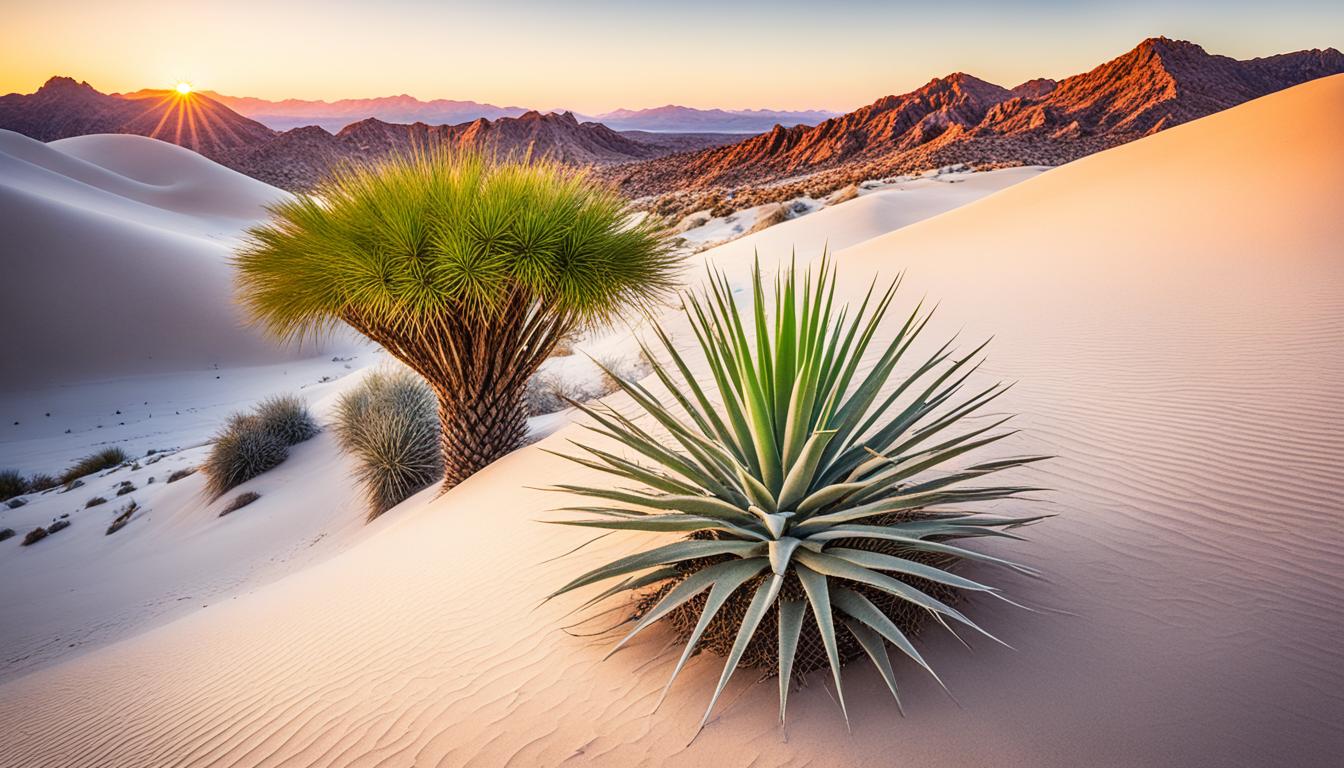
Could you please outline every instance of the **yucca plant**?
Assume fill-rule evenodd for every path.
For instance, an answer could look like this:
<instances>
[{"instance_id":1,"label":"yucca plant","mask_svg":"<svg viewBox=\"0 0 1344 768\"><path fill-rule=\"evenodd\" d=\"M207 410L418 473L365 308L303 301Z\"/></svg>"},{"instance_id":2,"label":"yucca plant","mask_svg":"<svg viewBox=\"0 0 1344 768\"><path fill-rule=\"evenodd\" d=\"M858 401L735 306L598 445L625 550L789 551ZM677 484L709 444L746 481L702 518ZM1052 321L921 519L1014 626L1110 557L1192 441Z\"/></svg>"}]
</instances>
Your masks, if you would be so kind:
<instances>
[{"instance_id":1,"label":"yucca plant","mask_svg":"<svg viewBox=\"0 0 1344 768\"><path fill-rule=\"evenodd\" d=\"M445 489L522 444L526 432L525 384L558 342L583 324L600 323L660 298L670 290L679 267L662 222L635 216L624 199L583 172L544 160L498 160L440 148L422 150L375 164L341 169L314 192L274 205L270 222L254 229L235 259L242 299L252 316L279 336L294 339L344 323L371 339L422 376L434 390L440 420Z\"/></svg>"},{"instance_id":2,"label":"yucca plant","mask_svg":"<svg viewBox=\"0 0 1344 768\"><path fill-rule=\"evenodd\" d=\"M727 658L701 727L736 669L745 663L778 675L781 723L794 674L830 666L843 713L840 666L851 658L868 655L895 697L897 685L888 644L931 673L911 639L929 616L949 629L956 623L983 632L951 603L960 590L999 596L995 589L947 570L959 559L996 564L1029 574L1032 569L951 542L975 537L1017 537L1008 530L1041 519L1042 515L1008 516L976 512L975 504L1018 498L1034 487L974 482L1042 459L1037 456L1011 456L968 463L964 456L1004 439L1004 417L985 418L983 410L1007 388L999 384L964 393L984 345L958 358L949 342L893 377L930 317L918 305L864 373L863 363L893 300L899 279L882 292L873 285L856 312L835 306L835 272L824 259L815 279L787 270L775 280L772 318L759 266L753 275L753 310L744 317L723 274L712 272L705 292L685 296L685 306L709 372L701 377L660 328L661 355L644 349L670 401L637 383L621 380L621 387L654 424L643 424L603 405L581 405L595 431L626 449L620 452L576 443L584 453L567 458L636 485L632 488L562 484L555 489L592 500L565 510L587 516L552 522L600 529L682 533L689 537L618 559L575 578L550 597L612 579L621 579L583 605L631 591L640 596L633 628L616 649L659 620L670 621L685 644L667 687L698 648L716 651Z\"/></svg>"}]
</instances>

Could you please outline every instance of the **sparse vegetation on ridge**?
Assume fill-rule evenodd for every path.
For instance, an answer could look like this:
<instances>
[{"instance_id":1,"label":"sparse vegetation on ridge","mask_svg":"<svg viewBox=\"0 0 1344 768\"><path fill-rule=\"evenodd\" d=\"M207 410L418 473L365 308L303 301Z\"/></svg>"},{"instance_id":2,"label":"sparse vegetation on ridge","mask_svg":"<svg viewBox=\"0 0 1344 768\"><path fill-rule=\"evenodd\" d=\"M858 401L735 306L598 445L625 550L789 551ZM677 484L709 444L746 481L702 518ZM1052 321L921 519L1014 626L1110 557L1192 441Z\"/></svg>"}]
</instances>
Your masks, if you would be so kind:
<instances>
[{"instance_id":1,"label":"sparse vegetation on ridge","mask_svg":"<svg viewBox=\"0 0 1344 768\"><path fill-rule=\"evenodd\" d=\"M604 322L666 296L679 266L660 219L636 216L621 195L578 170L548 161L490 160L440 147L338 172L314 193L275 205L271 223L254 229L235 259L242 298L251 315L279 337L298 338L345 323L374 341L425 379L434 392L442 424L441 449L446 489L523 443L526 431L525 384L561 339L583 324Z\"/></svg>"},{"instance_id":2,"label":"sparse vegetation on ridge","mask_svg":"<svg viewBox=\"0 0 1344 768\"><path fill-rule=\"evenodd\" d=\"M201 467L207 477L206 486L211 498L217 498L238 485L282 463L288 456L288 448L317 434L318 427L303 401L295 396L270 398L261 402L251 413L233 415L214 440L211 452ZM179 478L180 470L169 476L168 483Z\"/></svg>"},{"instance_id":3,"label":"sparse vegetation on ridge","mask_svg":"<svg viewBox=\"0 0 1344 768\"><path fill-rule=\"evenodd\" d=\"M200 467L206 476L206 491L212 499L217 498L236 486L277 466L288 457L288 446L283 439L269 430L264 422L254 414L238 414L231 417L223 429L215 436L210 453Z\"/></svg>"},{"instance_id":4,"label":"sparse vegetation on ridge","mask_svg":"<svg viewBox=\"0 0 1344 768\"><path fill-rule=\"evenodd\" d=\"M129 456L119 447L114 446L102 450L82 458L64 472L60 478L62 482L72 487L75 481L90 474L115 467L129 460Z\"/></svg>"},{"instance_id":5,"label":"sparse vegetation on ridge","mask_svg":"<svg viewBox=\"0 0 1344 768\"><path fill-rule=\"evenodd\" d=\"M342 449L353 456L359 464L357 476L365 492L371 520L442 477L439 424L434 393L422 379L409 370L397 368L372 371L360 385L343 395L337 403L334 429Z\"/></svg>"},{"instance_id":6,"label":"sparse vegetation on ridge","mask_svg":"<svg viewBox=\"0 0 1344 768\"><path fill-rule=\"evenodd\" d=\"M28 492L29 486L22 474L14 470L6 469L0 471L0 502Z\"/></svg>"},{"instance_id":7,"label":"sparse vegetation on ridge","mask_svg":"<svg viewBox=\"0 0 1344 768\"><path fill-rule=\"evenodd\" d=\"M668 621L685 645L672 679L698 648L727 657L701 727L737 668L745 664L778 675L781 721L794 675L829 666L843 712L841 664L867 655L895 696L897 692L888 645L933 674L911 640L928 617L984 632L949 602L959 590L998 596L996 589L952 573L947 566L965 558L1031 573L1031 569L952 543L961 538L999 536L1044 517L993 515L975 511L976 503L1016 499L1036 488L1016 483L985 485L974 482L1045 458L1018 455L967 464L964 456L1013 434L999 429L1007 418L968 422L1007 389L1002 384L964 392L983 346L957 357L948 342L926 358L906 363L906 354L930 317L917 306L865 373L861 365L898 287L870 291L856 311L833 307L835 273L824 261L816 274L798 278L791 269L777 279L773 298L767 296L758 267L753 280L754 309L743 318L725 276L714 273L704 294L687 294L686 307L709 370L699 375L659 329L664 362L648 352L654 372L673 400L670 406L638 384L621 381L621 387L674 443L657 439L625 415L601 406L582 406L599 433L613 439L631 456L588 445L572 461L620 479L618 486L560 485L556 489L583 498L571 510L588 516L556 523L601 529L680 533L687 537L607 563L560 587L551 597L611 579L621 579L586 604L632 590L642 598L634 627L617 648L657 621ZM911 373L888 382L903 363ZM714 396L700 382L714 381Z\"/></svg>"}]
</instances>

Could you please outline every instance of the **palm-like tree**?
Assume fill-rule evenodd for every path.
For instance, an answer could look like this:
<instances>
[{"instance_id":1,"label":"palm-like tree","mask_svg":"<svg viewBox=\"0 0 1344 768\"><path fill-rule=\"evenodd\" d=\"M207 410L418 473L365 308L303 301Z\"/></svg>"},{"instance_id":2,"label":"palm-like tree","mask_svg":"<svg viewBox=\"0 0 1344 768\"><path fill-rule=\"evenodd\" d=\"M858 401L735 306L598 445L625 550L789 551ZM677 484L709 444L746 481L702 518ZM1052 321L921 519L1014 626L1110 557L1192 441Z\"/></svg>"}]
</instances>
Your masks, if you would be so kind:
<instances>
[{"instance_id":1,"label":"palm-like tree","mask_svg":"<svg viewBox=\"0 0 1344 768\"><path fill-rule=\"evenodd\" d=\"M274 205L270 222L252 229L235 258L242 301L252 317L279 337L296 340L346 324L377 343L425 378L437 395L446 490L522 443L526 432L525 384L561 338L585 324L598 324L657 300L670 292L679 266L661 221L636 217L621 196L577 171L549 161L492 159L479 155L432 148L373 165L340 170L313 193Z\"/></svg>"}]
</instances>

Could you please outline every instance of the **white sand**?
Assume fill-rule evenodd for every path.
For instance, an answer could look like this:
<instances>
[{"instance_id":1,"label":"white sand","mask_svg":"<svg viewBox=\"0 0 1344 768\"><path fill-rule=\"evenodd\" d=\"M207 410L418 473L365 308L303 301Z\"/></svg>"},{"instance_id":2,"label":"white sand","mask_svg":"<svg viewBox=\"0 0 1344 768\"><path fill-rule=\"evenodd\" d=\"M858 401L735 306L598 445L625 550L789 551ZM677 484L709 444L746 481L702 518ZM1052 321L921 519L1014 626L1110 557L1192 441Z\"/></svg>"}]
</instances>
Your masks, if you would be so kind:
<instances>
[{"instance_id":1,"label":"white sand","mask_svg":"<svg viewBox=\"0 0 1344 768\"><path fill-rule=\"evenodd\" d=\"M0 680L11 679L256 588L346 548L366 534L362 508L347 478L351 467L337 456L327 434L296 449L285 466L235 490L263 492L263 498L226 522L215 517L227 499L209 504L196 477L168 487L162 482L172 470L196 465L206 454L206 441L228 416L270 395L297 393L323 413L335 395L385 356L355 345L339 354L258 365L220 354L237 340L236 327L192 319L179 330L205 354L225 361L200 368L195 360L166 356L163 371L114 373L80 360L64 360L42 376L58 380L13 391L0 386L0 467L54 474L94 450L113 445L142 460L142 468L86 478L86 485L69 493L31 494L19 510L0 509L0 525L23 533L65 517L73 525L32 548L19 548L19 537L5 543L16 555L0 559L0 605L11 606L0 628ZM4 137L15 170L12 186L59 203L63 221L107 217L144 222L171 238L208 240L207 262L222 261L241 230L262 216L262 204L284 194L165 143L126 136L90 136L43 145L10 133ZM965 188L983 187L976 195L949 195L950 184L914 184L896 207L851 201L825 214L849 242L858 242L947 208L955 200L969 200L1024 176L984 174ZM543 369L577 396L607 391L594 358L626 377L643 369L628 326L584 336L576 354L549 359ZM529 419L533 440L549 434L572 421L568 410ZM129 499L141 505L130 526L107 540L105 528ZM98 325L99 306L60 305L83 328ZM48 222L15 219L23 241L50 234ZM226 271L204 276L218 296L227 297ZM106 341L112 350L124 354L133 338ZM113 495L125 479L138 489L121 499ZM74 262L94 258L78 249L61 257ZM96 495L110 502L85 511L84 503ZM121 291L140 273L129 273L113 287ZM142 459L153 448L159 457Z\"/></svg>"},{"instance_id":2,"label":"white sand","mask_svg":"<svg viewBox=\"0 0 1344 768\"><path fill-rule=\"evenodd\" d=\"M846 671L853 734L847 735L821 675L791 699L788 731L776 727L776 690L741 674L705 733L688 745L719 669L715 658L694 661L657 715L648 714L673 661L657 633L603 663L610 638L575 638L560 631L568 605L534 606L567 577L633 545L616 536L559 561L545 562L586 538L534 522L563 499L523 487L583 477L582 471L533 447L518 451L441 498L409 503L358 545L255 592L193 613L179 621L0 686L1 764L8 765L729 765L1326 765L1344 748L1344 608L1337 582L1344 569L1343 432L1337 385L1344 372L1340 198L1344 200L1344 76L1310 83L1060 168L960 209L840 251L848 291L880 272L909 269L906 301L925 292L943 302L935 335L964 326L968 341L995 332L988 375L1021 380L1004 409L1024 411L1022 447L1061 455L1040 472L1061 515L1011 551L1050 574L1046 583L993 574L1013 595L1065 613L1033 614L976 601L968 609L1017 651L977 643L974 654L933 633L923 647L964 707L959 710L906 664L898 666L909 716L899 719L876 675L860 665ZM740 272L751 237L715 252ZM811 223L824 240L828 210L752 237ZM580 432L571 426L538 446L557 449ZM330 468L304 483L332 483Z\"/></svg>"},{"instance_id":3,"label":"white sand","mask_svg":"<svg viewBox=\"0 0 1344 768\"><path fill-rule=\"evenodd\" d=\"M223 366L258 365L308 357L327 350L284 348L244 324L232 298L232 275L226 259L241 232L264 215L263 206L287 194L230 170L180 147L135 135L96 135L43 144L9 131L0 131L0 260L8 290L0 307L0 326L10 330L7 350L0 363L0 390L28 390L91 379Z\"/></svg>"}]
</instances>

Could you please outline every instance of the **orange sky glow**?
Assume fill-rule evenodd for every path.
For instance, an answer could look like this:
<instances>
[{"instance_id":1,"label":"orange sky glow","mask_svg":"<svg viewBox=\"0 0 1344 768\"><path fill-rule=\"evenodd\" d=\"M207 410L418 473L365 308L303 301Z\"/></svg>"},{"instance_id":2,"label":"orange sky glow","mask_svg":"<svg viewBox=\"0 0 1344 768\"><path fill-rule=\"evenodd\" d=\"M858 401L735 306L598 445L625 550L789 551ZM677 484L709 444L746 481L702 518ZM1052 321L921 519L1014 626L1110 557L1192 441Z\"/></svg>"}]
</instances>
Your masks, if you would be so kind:
<instances>
[{"instance_id":1,"label":"orange sky glow","mask_svg":"<svg viewBox=\"0 0 1344 768\"><path fill-rule=\"evenodd\" d=\"M525 0L354 3L349 0L173 5L134 0L118 3L53 0L9 6L0 40L0 92L31 92L53 74L69 75L108 92L173 87L181 81L230 95L334 99L407 93L422 98L450 98L543 109L568 108L589 113L676 103L699 107L849 110L885 94L910 90L932 77L962 70L1009 87L1037 75L1058 77L1082 71L1156 33L1195 40L1211 51L1241 58L1337 44L1326 31L1344 29L1344 3L1303 3L1291 13L1239 2L1218 4L1129 3L1122 11L1088 3L1027 2L1008 5L970 0L951 9L860 0L688 3L646 6L597 0L554 4Z\"/></svg>"}]
</instances>

